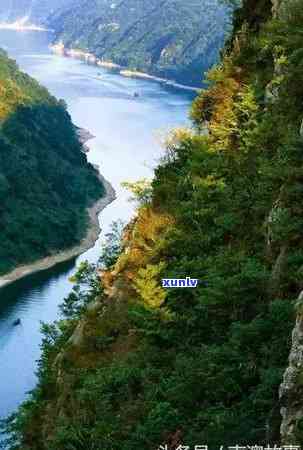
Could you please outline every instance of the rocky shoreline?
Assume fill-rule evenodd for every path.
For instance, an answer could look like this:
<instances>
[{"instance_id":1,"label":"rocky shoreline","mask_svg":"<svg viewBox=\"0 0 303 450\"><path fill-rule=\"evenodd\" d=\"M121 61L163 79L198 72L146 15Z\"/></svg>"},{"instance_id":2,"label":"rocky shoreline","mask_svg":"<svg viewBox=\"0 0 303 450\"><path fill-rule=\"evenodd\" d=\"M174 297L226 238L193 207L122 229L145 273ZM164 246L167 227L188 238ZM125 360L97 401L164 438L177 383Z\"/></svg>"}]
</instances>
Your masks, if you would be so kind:
<instances>
[{"instance_id":1,"label":"rocky shoreline","mask_svg":"<svg viewBox=\"0 0 303 450\"><path fill-rule=\"evenodd\" d=\"M58 42L60 43L54 44L50 47L52 51L56 54L63 56L82 60L89 64L95 65L101 67L118 71L119 74L126 77L145 79L152 81L158 82L164 86L168 86L173 87L177 89L185 90L197 93L201 92L201 88L195 87L190 86L181 84L168 79L159 77L142 72L138 71L130 70L125 67L119 65L109 61L105 61L98 58L93 54L79 49L66 48L62 42Z\"/></svg>"},{"instance_id":2,"label":"rocky shoreline","mask_svg":"<svg viewBox=\"0 0 303 450\"><path fill-rule=\"evenodd\" d=\"M95 136L94 135L90 133L91 132L85 129L76 126L75 129L76 129L76 133L80 142L82 145L83 151L84 153L88 153L89 151L89 147L85 144L90 140L95 138Z\"/></svg>"}]
</instances>

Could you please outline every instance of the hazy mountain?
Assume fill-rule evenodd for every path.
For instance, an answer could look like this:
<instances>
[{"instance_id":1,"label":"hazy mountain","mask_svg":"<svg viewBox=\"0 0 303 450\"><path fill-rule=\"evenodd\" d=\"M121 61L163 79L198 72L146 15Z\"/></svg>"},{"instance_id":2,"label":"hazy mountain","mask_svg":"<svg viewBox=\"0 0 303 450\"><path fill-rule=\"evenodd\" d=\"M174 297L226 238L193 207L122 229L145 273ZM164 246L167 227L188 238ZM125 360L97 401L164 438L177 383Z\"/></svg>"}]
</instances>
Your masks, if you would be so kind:
<instances>
[{"instance_id":1,"label":"hazy mountain","mask_svg":"<svg viewBox=\"0 0 303 450\"><path fill-rule=\"evenodd\" d=\"M0 7L1 20L12 21L28 16L32 22L45 23L55 30L57 40L61 40L68 46L91 51L99 57L132 69L143 71L191 85L201 85L203 74L218 58L219 50L223 44L228 18L227 7L219 0L148 0L125 0L118 2L110 0L34 0L2 0Z\"/></svg>"},{"instance_id":2,"label":"hazy mountain","mask_svg":"<svg viewBox=\"0 0 303 450\"><path fill-rule=\"evenodd\" d=\"M56 31L58 40L62 40L67 46L87 49L101 58L112 61L121 65L195 85L200 85L205 70L217 60L219 49L223 43L228 17L226 5L218 0L154 0L126 0L118 2L111 0L81 0L78 4L74 3L54 13L49 19L49 24Z\"/></svg>"}]
</instances>

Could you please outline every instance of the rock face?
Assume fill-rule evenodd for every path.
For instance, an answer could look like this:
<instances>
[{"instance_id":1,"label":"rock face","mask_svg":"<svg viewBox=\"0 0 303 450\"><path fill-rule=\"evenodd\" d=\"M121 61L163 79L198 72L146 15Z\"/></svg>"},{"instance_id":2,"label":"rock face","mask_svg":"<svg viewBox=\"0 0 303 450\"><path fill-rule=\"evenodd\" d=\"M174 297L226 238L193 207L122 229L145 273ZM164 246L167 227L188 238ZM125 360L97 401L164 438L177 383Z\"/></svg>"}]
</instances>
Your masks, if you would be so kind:
<instances>
[{"instance_id":1,"label":"rock face","mask_svg":"<svg viewBox=\"0 0 303 450\"><path fill-rule=\"evenodd\" d=\"M297 303L297 317L295 326L292 335L292 342L289 360L289 365L285 371L279 394L280 398L281 412L282 419L281 426L281 443L284 445L290 445L301 446L303 442L303 348L303 290L299 296ZM273 16L277 18L285 17L288 13L290 2L295 2L298 0L272 0L273 7L272 8ZM278 95L277 91L274 96L269 85L267 100L273 102ZM299 132L300 136L303 137L303 120ZM277 63L275 66L276 74L281 69Z\"/></svg>"},{"instance_id":2,"label":"rock face","mask_svg":"<svg viewBox=\"0 0 303 450\"><path fill-rule=\"evenodd\" d=\"M280 387L280 398L282 422L281 425L281 440L283 445L296 445L301 446L303 442L303 352L303 290L299 296L297 304L297 317L295 326L292 335L292 344L289 359L289 365L284 374L283 381ZM287 14L290 2L294 2L298 0L272 0L273 6L273 15L276 17L281 17ZM303 136L303 121L300 130L300 135Z\"/></svg>"},{"instance_id":3,"label":"rock face","mask_svg":"<svg viewBox=\"0 0 303 450\"><path fill-rule=\"evenodd\" d=\"M296 323L292 337L292 346L289 359L289 366L285 372L283 382L280 388L280 399L282 407L281 410L282 420L281 431L282 443L286 445L298 445L302 444L302 440L303 434L301 430L303 419L303 312L302 308L303 296L303 290L298 298L298 311Z\"/></svg>"}]
</instances>

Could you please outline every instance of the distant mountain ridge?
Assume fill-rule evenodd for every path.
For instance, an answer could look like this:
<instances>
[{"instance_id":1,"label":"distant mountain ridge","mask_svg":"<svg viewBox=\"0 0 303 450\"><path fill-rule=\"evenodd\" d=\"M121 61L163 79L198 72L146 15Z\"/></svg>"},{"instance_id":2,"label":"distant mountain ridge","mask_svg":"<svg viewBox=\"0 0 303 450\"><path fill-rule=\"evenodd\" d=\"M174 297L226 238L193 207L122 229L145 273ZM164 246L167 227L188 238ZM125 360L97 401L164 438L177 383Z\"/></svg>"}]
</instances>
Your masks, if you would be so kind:
<instances>
[{"instance_id":1,"label":"distant mountain ridge","mask_svg":"<svg viewBox=\"0 0 303 450\"><path fill-rule=\"evenodd\" d=\"M47 22L50 27L55 30L57 41L61 41L68 47L72 47L90 51L98 57L132 69L175 80L185 84L200 86L203 78L203 73L217 60L220 49L223 43L228 21L228 8L218 0L147 0L125 0L118 3L111 0L81 0L64 8L60 8L50 15Z\"/></svg>"},{"instance_id":2,"label":"distant mountain ridge","mask_svg":"<svg viewBox=\"0 0 303 450\"><path fill-rule=\"evenodd\" d=\"M46 25L55 31L55 39L64 43L66 47L75 48L91 52L99 58L112 62L133 70L144 72L193 86L201 86L204 74L218 59L219 51L223 44L228 22L228 7L219 0L123 0L119 2L112 0L45 0L2 0L0 7L0 21L11 22L28 17L29 22Z\"/></svg>"}]
</instances>

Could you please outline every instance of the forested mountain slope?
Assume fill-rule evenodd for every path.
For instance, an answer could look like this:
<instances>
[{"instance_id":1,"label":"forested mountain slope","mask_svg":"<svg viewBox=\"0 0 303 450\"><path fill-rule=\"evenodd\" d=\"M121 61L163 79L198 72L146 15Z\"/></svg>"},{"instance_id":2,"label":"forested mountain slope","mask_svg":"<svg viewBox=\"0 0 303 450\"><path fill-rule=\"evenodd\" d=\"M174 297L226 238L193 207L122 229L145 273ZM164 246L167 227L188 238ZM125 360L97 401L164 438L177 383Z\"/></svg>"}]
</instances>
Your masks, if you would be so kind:
<instances>
[{"instance_id":1,"label":"forested mountain slope","mask_svg":"<svg viewBox=\"0 0 303 450\"><path fill-rule=\"evenodd\" d=\"M145 182L132 187L139 201L138 216L126 227L121 244L117 238L117 228L110 237L99 268L82 266L75 278L76 289L62 304L63 320L52 326L44 326L44 349L39 368L39 383L31 398L10 421L9 428L13 433L10 449L35 450L95 449L118 450L156 450L161 444L171 450L183 444L191 449L198 445L208 445L211 450L235 445L274 448L274 444L303 446L302 343L302 297L296 302L303 285L303 205L303 140L302 133L303 99L302 35L303 1L244 0L242 7L235 12L234 30L221 64L209 73L210 86L193 103L192 116L195 130L178 130L168 139L166 156L158 168L151 187ZM200 280L197 289L163 289L161 278L182 278L190 276ZM290 362L279 397L280 386L287 366L296 311L298 316Z\"/></svg>"},{"instance_id":2,"label":"forested mountain slope","mask_svg":"<svg viewBox=\"0 0 303 450\"><path fill-rule=\"evenodd\" d=\"M190 84L200 86L203 78L203 73L217 60L219 49L222 45L227 25L227 8L218 0L126 0L118 2L110 0L82 0L73 7L63 8L50 17L48 21L50 27L55 30L57 40L62 40L67 47L74 47L87 50L93 53L99 58L111 61L120 65Z\"/></svg>"},{"instance_id":3,"label":"forested mountain slope","mask_svg":"<svg viewBox=\"0 0 303 450\"><path fill-rule=\"evenodd\" d=\"M78 243L85 233L87 226L87 218L86 207L90 205L103 194L103 188L93 167L88 164L74 127L63 103L59 102L34 80L18 70L16 64L1 51L0 56L0 227L1 231L0 248L0 274L5 273L21 264L35 260Z\"/></svg>"}]
</instances>

